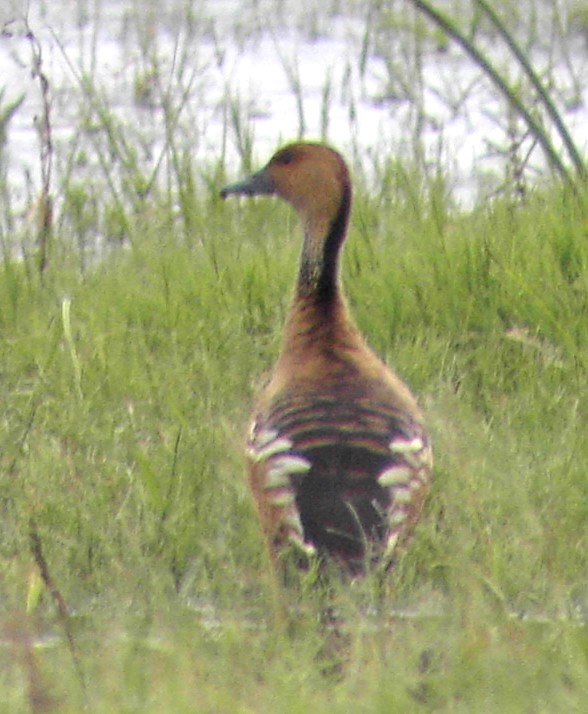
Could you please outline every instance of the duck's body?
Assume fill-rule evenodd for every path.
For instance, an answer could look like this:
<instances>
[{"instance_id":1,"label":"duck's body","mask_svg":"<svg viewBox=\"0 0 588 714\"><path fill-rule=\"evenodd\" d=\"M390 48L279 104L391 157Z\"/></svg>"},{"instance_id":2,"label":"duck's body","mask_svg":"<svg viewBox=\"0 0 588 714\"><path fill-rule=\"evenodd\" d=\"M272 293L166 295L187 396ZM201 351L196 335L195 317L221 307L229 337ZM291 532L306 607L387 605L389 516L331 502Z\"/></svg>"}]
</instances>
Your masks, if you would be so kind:
<instances>
[{"instance_id":1,"label":"duck's body","mask_svg":"<svg viewBox=\"0 0 588 714\"><path fill-rule=\"evenodd\" d=\"M287 318L280 355L252 417L247 449L251 487L273 558L290 542L304 555L333 559L354 575L362 572L374 562L390 563L396 548L409 536L420 513L430 479L431 453L421 413L411 392L370 349L350 317L339 283L338 255L346 233L351 201L351 187L347 168L339 154L320 144L298 143L280 150L263 170L243 182L227 187L222 194L278 194L296 208L304 224L305 237L295 295Z\"/></svg>"}]
</instances>

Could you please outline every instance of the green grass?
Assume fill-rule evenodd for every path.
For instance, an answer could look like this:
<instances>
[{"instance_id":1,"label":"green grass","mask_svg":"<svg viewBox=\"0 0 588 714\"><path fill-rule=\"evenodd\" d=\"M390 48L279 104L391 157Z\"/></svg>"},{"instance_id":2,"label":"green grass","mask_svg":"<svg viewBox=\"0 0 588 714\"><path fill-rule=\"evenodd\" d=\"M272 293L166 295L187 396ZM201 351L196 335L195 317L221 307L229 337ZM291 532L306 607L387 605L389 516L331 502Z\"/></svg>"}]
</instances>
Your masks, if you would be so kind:
<instances>
[{"instance_id":1,"label":"green grass","mask_svg":"<svg viewBox=\"0 0 588 714\"><path fill-rule=\"evenodd\" d=\"M418 534L391 579L388 599L378 606L370 582L339 588L333 597L346 622L339 644L318 625L318 596L303 583L280 594L289 617L277 622L260 534L244 478L240 441L255 391L276 354L299 249L298 227L289 210L271 200L222 204L212 192L190 200L190 226L174 223L168 203L155 199L134 215L127 245L111 248L89 269L68 225L55 237L49 266L41 281L32 255L20 262L6 256L0 268L0 364L3 416L0 425L2 528L0 535L0 711L19 712L315 712L581 712L588 695L588 528L586 364L588 298L586 221L576 202L555 190L530 196L523 206L500 200L466 214L452 210L439 187L424 189L394 170L380 193L359 190L344 262L345 283L355 316L375 349L404 376L420 396L433 434L436 459L435 483ZM51 577L71 611L68 627L41 583L29 536L35 527Z\"/></svg>"},{"instance_id":2,"label":"green grass","mask_svg":"<svg viewBox=\"0 0 588 714\"><path fill-rule=\"evenodd\" d=\"M415 537L390 579L383 602L372 580L334 587L330 596L342 622L334 632L321 624L326 596L301 577L276 593L270 579L260 531L247 489L241 444L254 396L276 356L299 253L300 231L290 209L270 199L222 203L218 198L233 148L245 167L259 154L245 98L225 96L224 131L216 165L202 166L195 128L193 84L198 79L198 25L178 13L177 69L167 74L139 14L130 11L125 32L141 30L142 65L135 72L135 94L146 78L159 106L164 147L154 150L144 126L113 111L106 90L93 84L93 75L71 67L78 95L80 125L64 157L57 142L50 150L57 166L49 187L56 205L46 271L40 276L34 227L17 216L5 178L8 154L0 150L3 206L0 212L0 392L3 408L0 425L0 712L266 714L428 713L455 714L583 712L588 695L588 445L586 440L588 375L588 223L581 202L554 185L525 189L524 202L504 196L466 212L454 207L443 168L424 166L419 149L420 116L406 132L413 145L413 167L394 160L386 136L354 174L374 178L357 189L350 238L344 254L344 282L354 314L370 343L419 394L434 439L435 483ZM423 39L440 39L407 5L373 4L366 8L363 48L350 47L351 65L381 52L394 90L409 94L422 70ZM507 1L499 6L533 45L540 35L534 22ZM301 31L318 37L341 9L309 14ZM488 31L483 22L464 13L473 37ZM330 109L329 77L321 109L325 133ZM199 17L200 8L186 2L186 13ZM277 28L288 21L275 6Z\"/></svg>"}]
</instances>

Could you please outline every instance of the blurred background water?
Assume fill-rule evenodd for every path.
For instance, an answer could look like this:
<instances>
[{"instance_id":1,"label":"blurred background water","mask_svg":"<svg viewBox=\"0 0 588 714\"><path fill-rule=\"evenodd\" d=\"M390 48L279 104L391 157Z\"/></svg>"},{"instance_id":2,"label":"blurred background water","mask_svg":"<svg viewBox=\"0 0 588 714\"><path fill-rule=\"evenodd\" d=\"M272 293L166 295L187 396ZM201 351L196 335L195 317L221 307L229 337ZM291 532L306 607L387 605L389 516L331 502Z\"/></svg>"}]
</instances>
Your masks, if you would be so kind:
<instances>
[{"instance_id":1,"label":"blurred background water","mask_svg":"<svg viewBox=\"0 0 588 714\"><path fill-rule=\"evenodd\" d=\"M154 176L165 162L171 131L175 145L189 152L199 167L221 162L234 175L267 158L279 143L301 136L327 140L341 149L367 181L376 180L381 159L396 157L431 175L443 171L455 202L468 207L502 189L515 149L524 159L524 171L532 180L545 171L545 162L519 120L476 65L416 12L409 1L358 2L341 0L324 3L284 0L59 0L4 1L0 10L0 107L4 201L11 201L15 215L26 212L41 188L39 120L48 105L53 146L52 181L57 188L63 180L104 181L118 166L105 159L115 140L123 142L136 165ZM587 42L580 15L568 8L539 0L528 0L515 6L505 3L504 14L549 88L581 151L588 136L586 108ZM445 2L440 5L470 27L475 40L517 85L519 69L491 30L476 18L473 3ZM44 102L39 72L48 80L48 91Z\"/></svg>"}]
</instances>

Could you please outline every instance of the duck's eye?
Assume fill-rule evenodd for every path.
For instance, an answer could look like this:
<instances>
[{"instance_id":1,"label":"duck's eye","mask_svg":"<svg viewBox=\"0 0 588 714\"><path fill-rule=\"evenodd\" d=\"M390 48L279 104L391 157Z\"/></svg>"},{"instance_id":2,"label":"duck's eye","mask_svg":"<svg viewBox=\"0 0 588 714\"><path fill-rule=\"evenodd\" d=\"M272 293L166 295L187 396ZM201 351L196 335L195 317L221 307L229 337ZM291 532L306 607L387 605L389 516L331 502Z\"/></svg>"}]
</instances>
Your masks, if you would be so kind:
<instances>
[{"instance_id":1,"label":"duck's eye","mask_svg":"<svg viewBox=\"0 0 588 714\"><path fill-rule=\"evenodd\" d=\"M275 157L275 161L280 165L287 165L291 164L294 160L294 153L290 151L284 151Z\"/></svg>"}]
</instances>

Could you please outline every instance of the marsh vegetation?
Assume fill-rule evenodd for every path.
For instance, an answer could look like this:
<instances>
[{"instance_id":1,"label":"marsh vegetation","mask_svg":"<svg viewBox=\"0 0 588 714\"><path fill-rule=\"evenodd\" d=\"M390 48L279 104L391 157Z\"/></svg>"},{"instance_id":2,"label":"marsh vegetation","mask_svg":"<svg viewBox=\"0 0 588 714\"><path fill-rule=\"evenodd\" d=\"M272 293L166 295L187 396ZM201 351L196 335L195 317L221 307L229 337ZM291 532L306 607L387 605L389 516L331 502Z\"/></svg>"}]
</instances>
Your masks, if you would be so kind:
<instances>
[{"instance_id":1,"label":"marsh vegetation","mask_svg":"<svg viewBox=\"0 0 588 714\"><path fill-rule=\"evenodd\" d=\"M547 134L573 181L560 180L521 118L433 24L404 2L334 3L319 11L313 5L251 2L236 11L228 1L216 19L207 3L75 3L69 36L61 26L40 1L30 12L27 25L11 23L2 42L33 76L25 96L0 94L1 155L0 372L3 408L0 423L0 711L17 712L330 712L581 712L588 697L588 444L586 439L588 375L588 250L585 188L556 131ZM434 487L414 541L394 572L384 604L369 578L332 594L345 627L342 644L334 649L320 625L320 599L304 579L280 594L287 618L278 619L262 541L244 478L240 444L252 397L275 356L299 250L298 226L287 208L269 199L228 206L217 198L222 181L264 161L277 143L301 134L325 138L341 147L354 166L357 193L343 268L345 286L357 320L375 350L399 371L421 397L433 437L436 459ZM583 110L587 27L581 6L535 2L494 4L528 54L581 150L583 138L572 124ZM281 69L291 89L269 108L251 103L242 78L216 87L217 103L198 102L224 62L245 62L266 42L283 49ZM465 99L491 96L493 136L471 167L466 206L460 204L449 129L464 143L471 138L464 128L477 115ZM443 5L466 34L500 63L497 34L474 2ZM335 64L308 93L303 64L304 46L316 58L335 42L345 44L349 67ZM112 75L100 52L104 26L130 70ZM511 66L509 79L535 116L548 126L544 106ZM455 118L432 141L431 91ZM21 153L22 127L34 91L38 133L28 133L28 154ZM471 85L449 82L457 66L471 73ZM448 80L430 91L431 66ZM285 118L270 128L265 113ZM483 162L489 147L500 161Z\"/></svg>"}]
</instances>

